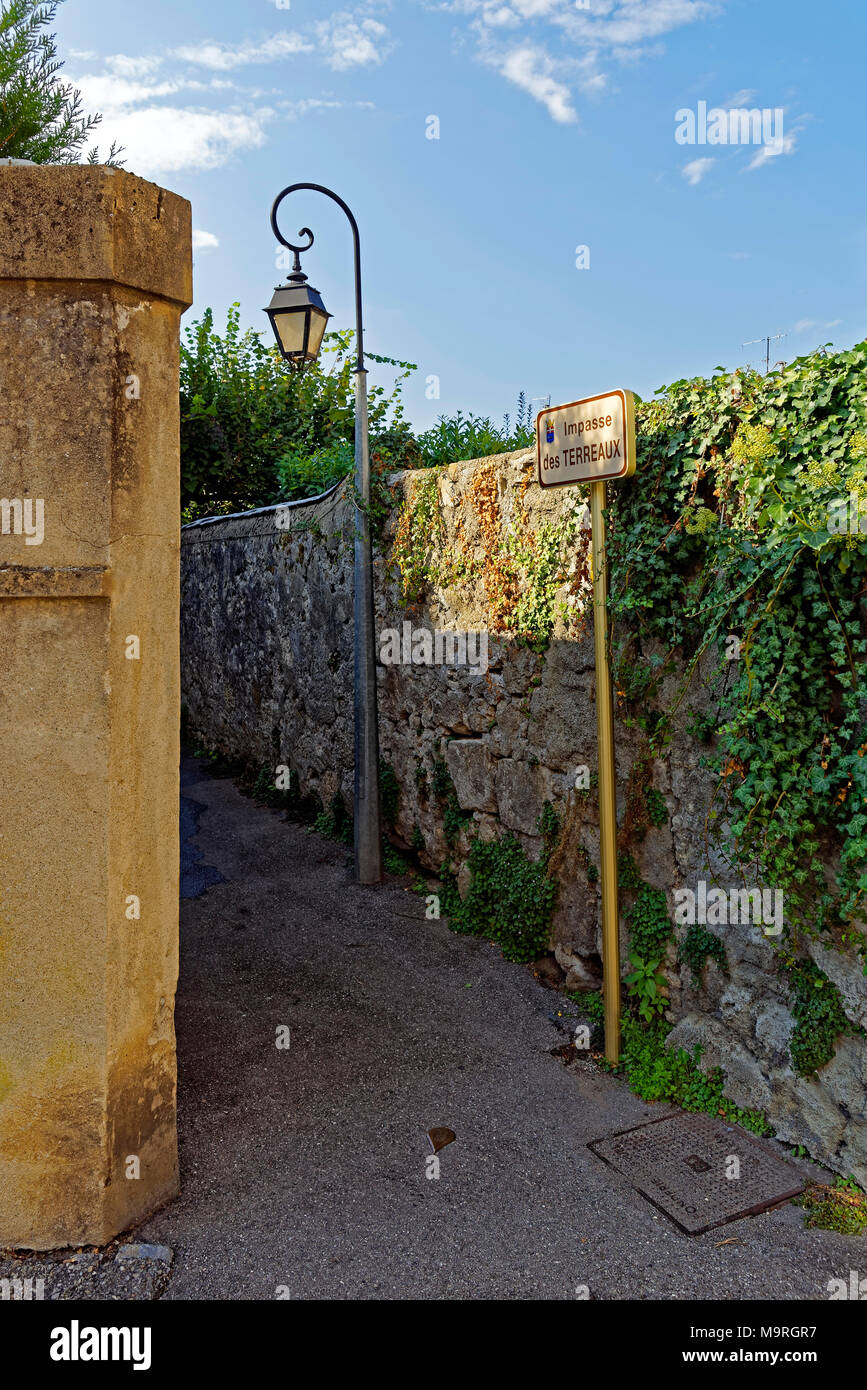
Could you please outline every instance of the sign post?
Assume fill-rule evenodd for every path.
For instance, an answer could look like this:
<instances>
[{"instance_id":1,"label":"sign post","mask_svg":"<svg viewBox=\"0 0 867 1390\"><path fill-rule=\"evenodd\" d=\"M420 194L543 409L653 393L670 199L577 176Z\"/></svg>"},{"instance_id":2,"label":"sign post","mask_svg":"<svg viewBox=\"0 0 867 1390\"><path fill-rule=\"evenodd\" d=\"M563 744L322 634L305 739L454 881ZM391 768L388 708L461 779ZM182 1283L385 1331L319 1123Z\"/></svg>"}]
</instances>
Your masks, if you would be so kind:
<instances>
[{"instance_id":1,"label":"sign post","mask_svg":"<svg viewBox=\"0 0 867 1390\"><path fill-rule=\"evenodd\" d=\"M620 1054L620 965L617 857L616 794L612 690L608 654L606 523L605 519L606 481L630 476L635 470L635 436L634 397L630 391L620 390L542 411L537 419L537 475L541 487L589 482L592 534L592 565L597 725L604 1008L605 1012L605 1055L610 1064L618 1063Z\"/></svg>"}]
</instances>

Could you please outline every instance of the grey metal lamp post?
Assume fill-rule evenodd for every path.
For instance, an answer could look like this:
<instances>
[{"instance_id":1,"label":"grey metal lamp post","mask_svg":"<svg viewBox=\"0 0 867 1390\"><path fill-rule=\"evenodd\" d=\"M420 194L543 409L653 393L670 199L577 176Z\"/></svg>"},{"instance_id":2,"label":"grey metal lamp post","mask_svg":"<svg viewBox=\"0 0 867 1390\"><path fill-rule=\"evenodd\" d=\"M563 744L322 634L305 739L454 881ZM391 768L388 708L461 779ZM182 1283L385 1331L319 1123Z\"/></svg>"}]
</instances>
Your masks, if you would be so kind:
<instances>
[{"instance_id":1,"label":"grey metal lamp post","mask_svg":"<svg viewBox=\"0 0 867 1390\"><path fill-rule=\"evenodd\" d=\"M302 190L322 193L342 208L351 225L354 243L356 316L355 423L354 664L354 844L356 880L365 885L382 880L381 824L372 554L369 522L370 480L367 375L364 359L360 240L356 219L347 204L335 193L321 185L299 182L284 189L272 205L271 226L278 241L294 253L294 265L286 284L277 288L267 310L281 353L292 366L300 369L317 358L329 316L318 292L309 285L300 265L300 253L310 250L315 239L310 228L302 228L298 235L309 239L304 246L294 245L281 234L277 221L278 207L289 194Z\"/></svg>"}]
</instances>

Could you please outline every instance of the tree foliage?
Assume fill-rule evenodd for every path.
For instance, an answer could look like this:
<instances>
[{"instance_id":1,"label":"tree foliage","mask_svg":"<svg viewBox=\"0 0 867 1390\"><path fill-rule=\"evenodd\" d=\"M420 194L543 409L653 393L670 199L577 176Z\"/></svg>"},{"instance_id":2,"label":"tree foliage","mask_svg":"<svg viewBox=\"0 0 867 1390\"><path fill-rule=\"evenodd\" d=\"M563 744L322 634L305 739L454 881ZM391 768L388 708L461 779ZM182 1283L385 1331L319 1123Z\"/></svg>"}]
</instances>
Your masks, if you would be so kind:
<instances>
[{"instance_id":1,"label":"tree foliage","mask_svg":"<svg viewBox=\"0 0 867 1390\"><path fill-rule=\"evenodd\" d=\"M351 331L327 334L320 359L301 373L292 369L261 333L240 327L240 307L230 306L225 334L216 331L211 309L188 328L181 349L181 476L184 519L239 510L320 493L351 470L354 447L355 394ZM372 451L387 455L395 468L404 466L412 439L399 402L399 386L413 365L367 354L374 360L401 369L393 390L378 385L369 389L369 415Z\"/></svg>"},{"instance_id":2,"label":"tree foliage","mask_svg":"<svg viewBox=\"0 0 867 1390\"><path fill-rule=\"evenodd\" d=\"M60 79L59 72L63 65L57 56L55 35L47 31L55 18L60 0L0 0L0 157L26 159L39 163L75 163L83 144L101 121L101 115L88 116L83 113L81 93ZM120 151L113 143L106 163L118 164ZM88 156L90 162L98 162L98 152L94 147Z\"/></svg>"}]
</instances>

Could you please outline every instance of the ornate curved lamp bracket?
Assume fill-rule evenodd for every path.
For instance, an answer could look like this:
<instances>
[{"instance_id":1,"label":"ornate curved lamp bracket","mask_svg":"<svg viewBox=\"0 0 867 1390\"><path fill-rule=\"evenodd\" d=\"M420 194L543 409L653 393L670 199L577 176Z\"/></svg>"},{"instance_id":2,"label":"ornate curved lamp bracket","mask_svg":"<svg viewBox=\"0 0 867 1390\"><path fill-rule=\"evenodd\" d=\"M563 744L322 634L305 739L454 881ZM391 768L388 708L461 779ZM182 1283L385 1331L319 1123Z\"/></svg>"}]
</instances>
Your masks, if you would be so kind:
<instances>
[{"instance_id":1,"label":"ornate curved lamp bracket","mask_svg":"<svg viewBox=\"0 0 867 1390\"><path fill-rule=\"evenodd\" d=\"M315 240L313 232L307 227L300 228L298 236L308 238L307 245L297 245L285 238L280 230L277 219L278 209L285 198L295 191L314 191L325 195L338 205L346 215L353 232L355 280L357 353L355 372L364 371L363 330L360 248L360 237L357 222L350 208L340 196L324 186L311 183L296 183L285 188L276 198L271 211L271 226L277 240L294 254L293 274L301 273L300 254L310 250Z\"/></svg>"}]
</instances>

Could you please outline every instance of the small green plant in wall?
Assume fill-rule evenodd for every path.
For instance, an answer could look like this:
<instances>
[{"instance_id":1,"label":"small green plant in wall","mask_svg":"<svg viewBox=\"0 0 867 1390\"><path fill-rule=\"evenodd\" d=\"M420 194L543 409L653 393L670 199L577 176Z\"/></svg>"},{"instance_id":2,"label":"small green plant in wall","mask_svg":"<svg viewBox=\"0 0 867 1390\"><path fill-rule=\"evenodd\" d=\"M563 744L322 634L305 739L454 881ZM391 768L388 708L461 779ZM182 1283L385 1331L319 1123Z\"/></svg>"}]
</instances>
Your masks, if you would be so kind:
<instances>
[{"instance_id":1,"label":"small green plant in wall","mask_svg":"<svg viewBox=\"0 0 867 1390\"><path fill-rule=\"evenodd\" d=\"M499 943L505 960L526 963L538 958L547 948L557 889L556 881L548 876L544 862L531 862L515 836L507 836L499 841L483 842L475 840L471 847L468 862L471 876L469 889L463 902L455 894L450 902L449 925L455 932L486 936Z\"/></svg>"},{"instance_id":2,"label":"small green plant in wall","mask_svg":"<svg viewBox=\"0 0 867 1390\"><path fill-rule=\"evenodd\" d=\"M732 1121L760 1135L773 1135L773 1129L761 1112L740 1109L724 1095L724 1075L720 1067L706 1073L701 1070L701 1049L697 1047L692 1055L683 1048L670 1048L665 1045L670 1026L662 1017L648 1024L626 1017L623 1024L623 1048L621 1060L616 1070L623 1074L634 1092L648 1102L668 1101L679 1105L685 1110L713 1114Z\"/></svg>"},{"instance_id":3,"label":"small green plant in wall","mask_svg":"<svg viewBox=\"0 0 867 1390\"><path fill-rule=\"evenodd\" d=\"M678 952L678 963L687 965L690 969L693 982L698 988L702 985L704 968L709 959L714 961L725 974L728 970L725 948L722 940L703 925L696 923L689 926Z\"/></svg>"},{"instance_id":4,"label":"small green plant in wall","mask_svg":"<svg viewBox=\"0 0 867 1390\"><path fill-rule=\"evenodd\" d=\"M629 958L634 970L625 979L630 995L634 998L639 1016L648 1022L665 1011L668 1001L665 975L661 972L659 959L645 960L635 952L631 952Z\"/></svg>"},{"instance_id":5,"label":"small green plant in wall","mask_svg":"<svg viewBox=\"0 0 867 1390\"><path fill-rule=\"evenodd\" d=\"M812 961L803 961L789 966L790 1006L795 1025L790 1045L793 1067L798 1074L805 1077L812 1076L835 1056L837 1039L843 1034L857 1031L846 1015L837 987Z\"/></svg>"},{"instance_id":6,"label":"small green plant in wall","mask_svg":"<svg viewBox=\"0 0 867 1390\"><path fill-rule=\"evenodd\" d=\"M460 805L455 787L445 759L441 757L435 757L433 761L433 771L431 779L431 787L442 809L444 837L449 848L453 849L460 831L472 820L472 812L463 809Z\"/></svg>"}]
</instances>

